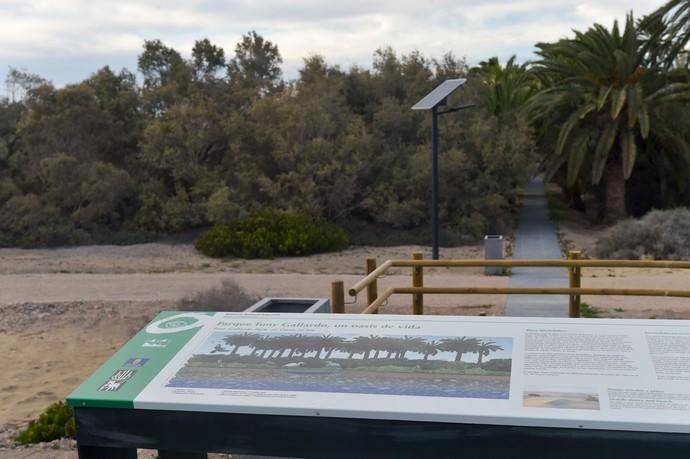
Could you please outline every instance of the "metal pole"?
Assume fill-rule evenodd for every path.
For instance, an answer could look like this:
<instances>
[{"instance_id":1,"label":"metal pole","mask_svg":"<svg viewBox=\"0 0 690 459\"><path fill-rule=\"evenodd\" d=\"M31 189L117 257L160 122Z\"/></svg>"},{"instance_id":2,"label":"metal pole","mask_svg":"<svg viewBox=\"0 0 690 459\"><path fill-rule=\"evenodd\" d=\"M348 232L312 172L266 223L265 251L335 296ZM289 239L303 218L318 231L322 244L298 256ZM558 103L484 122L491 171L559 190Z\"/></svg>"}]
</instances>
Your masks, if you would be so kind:
<instances>
[{"instance_id":1,"label":"metal pole","mask_svg":"<svg viewBox=\"0 0 690 459\"><path fill-rule=\"evenodd\" d=\"M438 161L438 114L437 109L435 106L432 110L432 260L439 260L439 212Z\"/></svg>"}]
</instances>

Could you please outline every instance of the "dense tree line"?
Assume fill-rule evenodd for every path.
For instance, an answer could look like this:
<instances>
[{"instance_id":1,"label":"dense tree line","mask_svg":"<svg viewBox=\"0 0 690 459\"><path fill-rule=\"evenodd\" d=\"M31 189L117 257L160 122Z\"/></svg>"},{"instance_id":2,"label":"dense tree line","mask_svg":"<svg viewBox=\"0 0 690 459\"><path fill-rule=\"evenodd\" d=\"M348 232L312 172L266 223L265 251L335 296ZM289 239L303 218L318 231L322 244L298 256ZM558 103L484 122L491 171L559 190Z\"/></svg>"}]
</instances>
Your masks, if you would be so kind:
<instances>
[{"instance_id":1,"label":"dense tree line","mask_svg":"<svg viewBox=\"0 0 690 459\"><path fill-rule=\"evenodd\" d=\"M376 50L371 71L355 67L345 70L328 64L321 56L307 57L295 82L282 79L278 46L251 31L237 44L233 57L207 40L197 41L189 59L157 40L146 42L138 61L141 86L131 72L102 68L80 83L57 88L38 77L14 70L7 79L11 97L0 103L0 243L7 245L35 245L136 240L235 220L264 207L301 211L347 225L357 221L401 230L422 227L429 221L429 115L411 111L410 106L444 79L469 75L465 63L449 54L437 61L415 53L399 56L391 49ZM443 218L448 228L467 239L476 238L491 227L501 230L510 225L516 201L516 187L530 177L530 164L537 164L531 130L523 117L498 117L485 109L442 120L442 172ZM474 77L461 97L481 101L482 82Z\"/></svg>"},{"instance_id":2,"label":"dense tree line","mask_svg":"<svg viewBox=\"0 0 690 459\"><path fill-rule=\"evenodd\" d=\"M207 39L196 41L189 59L158 40L145 42L137 63L142 82L130 71L101 68L85 81L59 88L34 75L12 69L7 80L9 97L0 102L0 244L29 246L97 242L129 242L234 221L264 208L304 212L359 230L367 228L413 231L429 223L430 171L430 122L428 114L409 110L412 104L446 78L466 77L468 81L455 100L479 102L477 109L441 118L441 216L444 229L456 236L453 240L473 240L488 231L508 231L517 205L517 191L540 166L562 187L573 206L584 208L587 198L596 205L598 218L611 219L690 202L690 136L688 51L690 1L672 0L655 14L608 28L598 24L572 38L538 45L538 60L523 65L491 58L472 69L451 54L432 60L417 52L399 56L390 48L376 50L371 69L330 66L321 55L307 57L294 82L283 79L279 47L252 31L243 37L231 55Z\"/></svg>"}]
</instances>

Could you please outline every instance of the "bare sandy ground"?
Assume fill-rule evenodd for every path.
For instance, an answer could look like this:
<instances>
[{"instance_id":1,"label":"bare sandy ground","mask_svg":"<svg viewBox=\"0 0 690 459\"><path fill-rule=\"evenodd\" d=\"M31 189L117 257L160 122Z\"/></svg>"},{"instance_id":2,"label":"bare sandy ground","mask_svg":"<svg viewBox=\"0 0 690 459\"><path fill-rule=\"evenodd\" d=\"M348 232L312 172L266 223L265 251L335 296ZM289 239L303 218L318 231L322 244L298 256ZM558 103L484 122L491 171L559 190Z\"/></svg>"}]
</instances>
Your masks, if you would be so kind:
<instances>
[{"instance_id":1,"label":"bare sandy ground","mask_svg":"<svg viewBox=\"0 0 690 459\"><path fill-rule=\"evenodd\" d=\"M248 260L234 259L218 260L206 257L195 250L191 244L173 244L149 243L129 246L87 246L71 248L45 249L0 249L0 274L73 273L134 273L211 272L327 274L364 274L365 258L373 257L381 260L411 258L414 252L423 252L426 259L431 257L430 248L420 246L376 247L358 247L335 253L313 255L304 257L291 257L272 260ZM441 256L448 259L483 258L483 246L441 248Z\"/></svg>"},{"instance_id":2,"label":"bare sandy ground","mask_svg":"<svg viewBox=\"0 0 690 459\"><path fill-rule=\"evenodd\" d=\"M150 320L160 309L170 308L171 304L162 302L146 303L137 302L103 303L75 303L34 308L30 305L6 306L1 309L0 330L0 345L3 371L0 377L0 424L19 422L35 417L54 401L62 400L109 356Z\"/></svg>"},{"instance_id":3,"label":"bare sandy ground","mask_svg":"<svg viewBox=\"0 0 690 459\"><path fill-rule=\"evenodd\" d=\"M160 274L13 274L0 276L0 304L69 302L78 301L176 301L196 291L201 291L220 286L223 279L231 279L252 296L308 297L329 298L331 282L342 280L348 288L362 278L362 275L288 274L165 273ZM488 277L476 274L461 274L444 271L425 276L425 285L432 287L454 285L459 287L482 286L506 286L508 277ZM442 297L430 295L426 297L429 304L447 303L454 306L485 304L502 305L505 301L504 295ZM411 286L411 275L391 275L378 280L380 293L390 286ZM356 298L346 298L347 303L358 302L347 306L350 311L357 312L359 307L363 308L366 297L363 293ZM390 300L391 306L411 303L409 297L399 296Z\"/></svg>"}]
</instances>

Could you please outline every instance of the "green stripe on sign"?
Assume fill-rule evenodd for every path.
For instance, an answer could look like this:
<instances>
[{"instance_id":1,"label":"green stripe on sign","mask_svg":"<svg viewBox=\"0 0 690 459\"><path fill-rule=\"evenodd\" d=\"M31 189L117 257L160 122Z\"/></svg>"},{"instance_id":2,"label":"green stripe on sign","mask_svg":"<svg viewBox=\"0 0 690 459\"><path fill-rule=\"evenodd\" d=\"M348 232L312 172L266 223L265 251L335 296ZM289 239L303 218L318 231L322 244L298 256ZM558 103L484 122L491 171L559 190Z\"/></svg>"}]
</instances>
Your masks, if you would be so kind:
<instances>
[{"instance_id":1,"label":"green stripe on sign","mask_svg":"<svg viewBox=\"0 0 690 459\"><path fill-rule=\"evenodd\" d=\"M136 335L119 350L71 394L67 398L68 405L74 407L134 408L133 402L136 397L202 327L207 322L204 320L215 313L185 313L178 311L163 311L143 330ZM147 333L147 328L151 329L158 333Z\"/></svg>"}]
</instances>

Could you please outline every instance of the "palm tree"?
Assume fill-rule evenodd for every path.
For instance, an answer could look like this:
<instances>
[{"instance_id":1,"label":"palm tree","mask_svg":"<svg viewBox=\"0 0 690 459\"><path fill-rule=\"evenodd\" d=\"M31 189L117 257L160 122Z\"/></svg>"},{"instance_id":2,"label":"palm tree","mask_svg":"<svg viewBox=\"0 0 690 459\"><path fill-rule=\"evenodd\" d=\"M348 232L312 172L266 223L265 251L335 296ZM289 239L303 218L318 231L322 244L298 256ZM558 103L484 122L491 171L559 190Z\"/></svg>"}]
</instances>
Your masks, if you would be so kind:
<instances>
[{"instance_id":1,"label":"palm tree","mask_svg":"<svg viewBox=\"0 0 690 459\"><path fill-rule=\"evenodd\" d=\"M480 342L477 346L474 352L478 354L477 364L483 364L483 357L488 356L492 352L503 350L503 348L499 345L494 342L488 341L490 342Z\"/></svg>"},{"instance_id":2,"label":"palm tree","mask_svg":"<svg viewBox=\"0 0 690 459\"><path fill-rule=\"evenodd\" d=\"M264 354L263 352L262 357L267 358L273 358L277 357L281 355L288 349L286 336L267 336L262 340L262 344L265 349Z\"/></svg>"},{"instance_id":3,"label":"palm tree","mask_svg":"<svg viewBox=\"0 0 690 459\"><path fill-rule=\"evenodd\" d=\"M256 340L252 345L253 349L252 356L258 356L263 352L265 352L265 348L264 345L266 341L266 337L262 335L257 335L257 339Z\"/></svg>"},{"instance_id":4,"label":"palm tree","mask_svg":"<svg viewBox=\"0 0 690 459\"><path fill-rule=\"evenodd\" d=\"M503 67L497 57L493 57L486 61L480 62L479 67L474 70L478 75L485 88L485 103L488 111L495 117L521 109L530 97L535 94L536 81L526 64L515 64L516 55L513 55Z\"/></svg>"},{"instance_id":5,"label":"palm tree","mask_svg":"<svg viewBox=\"0 0 690 459\"><path fill-rule=\"evenodd\" d=\"M400 347L399 342L397 338L389 337L382 337L379 341L377 345L379 350L387 353L385 358L392 358L396 356L398 352ZM377 351L377 356L379 354Z\"/></svg>"},{"instance_id":6,"label":"palm tree","mask_svg":"<svg viewBox=\"0 0 690 459\"><path fill-rule=\"evenodd\" d=\"M353 341L354 349L358 350L354 353L363 353L364 360L370 359L375 350L375 347L380 339L380 338L374 335L368 336L362 336L356 337Z\"/></svg>"},{"instance_id":7,"label":"palm tree","mask_svg":"<svg viewBox=\"0 0 690 459\"><path fill-rule=\"evenodd\" d=\"M422 353L424 356L423 360L428 360L429 355L436 355L439 351L439 341L425 341L419 348L418 352Z\"/></svg>"},{"instance_id":8,"label":"palm tree","mask_svg":"<svg viewBox=\"0 0 690 459\"><path fill-rule=\"evenodd\" d=\"M470 352L474 352L477 347L481 342L476 338L459 337L457 338L449 338L441 340L438 349L447 352L456 352L455 362L460 362L463 354Z\"/></svg>"},{"instance_id":9,"label":"palm tree","mask_svg":"<svg viewBox=\"0 0 690 459\"><path fill-rule=\"evenodd\" d=\"M365 359L371 348L368 343L369 338L360 336L353 340L345 342L342 350L348 353L348 359L352 359L355 354L362 354Z\"/></svg>"},{"instance_id":10,"label":"palm tree","mask_svg":"<svg viewBox=\"0 0 690 459\"><path fill-rule=\"evenodd\" d=\"M405 359L406 352L416 352L421 353L421 349L426 343L423 338L417 337L404 336L403 338L399 340L400 350L396 358L399 359Z\"/></svg>"},{"instance_id":11,"label":"palm tree","mask_svg":"<svg viewBox=\"0 0 690 459\"><path fill-rule=\"evenodd\" d=\"M223 340L225 344L226 344L234 347L230 355L235 355L239 348L245 346L251 346L258 342L259 336L253 333L249 333L245 332L246 333L230 335L225 336Z\"/></svg>"},{"instance_id":12,"label":"palm tree","mask_svg":"<svg viewBox=\"0 0 690 459\"><path fill-rule=\"evenodd\" d=\"M535 65L547 87L530 100L530 107L539 112L539 116L560 118L559 133L553 155L547 160L547 179L565 165L567 172L567 185L572 186L580 176L586 177L595 185L605 180L605 209L608 220L617 220L626 216L625 197L625 181L632 173L639 149L652 133L657 136L678 136L664 125L664 118L656 116L657 108L687 100L690 96L689 85L685 83L670 83L660 75L660 69L649 68L646 60L652 41L644 41L630 13L621 34L617 20L611 30L597 24L584 33L575 32L575 39L567 39L551 44L538 44L540 59ZM670 151L681 156L686 151ZM584 170L585 164L589 166L591 173Z\"/></svg>"},{"instance_id":13,"label":"palm tree","mask_svg":"<svg viewBox=\"0 0 690 459\"><path fill-rule=\"evenodd\" d=\"M307 353L319 350L321 348L320 343L317 343L318 337L307 336L300 334L295 335L288 335L282 336L280 342L285 350L280 354L283 355L288 350L290 351L287 357L290 358L297 353L303 356Z\"/></svg>"},{"instance_id":14,"label":"palm tree","mask_svg":"<svg viewBox=\"0 0 690 459\"><path fill-rule=\"evenodd\" d=\"M685 48L690 41L690 0L671 0L641 21L641 27L647 31L650 39L656 39L656 49L650 50L653 57L658 58L665 70L670 70L676 63L679 56L689 53Z\"/></svg>"},{"instance_id":15,"label":"palm tree","mask_svg":"<svg viewBox=\"0 0 690 459\"><path fill-rule=\"evenodd\" d=\"M317 357L319 357L325 352L326 354L324 358L329 359L334 351L342 347L345 339L341 337L328 334L329 335L323 335L317 339L319 339L320 350L317 353Z\"/></svg>"},{"instance_id":16,"label":"palm tree","mask_svg":"<svg viewBox=\"0 0 690 459\"><path fill-rule=\"evenodd\" d=\"M300 339L298 345L299 351L303 357L310 353L314 352L314 358L318 358L321 351L323 349L322 338L317 336L308 336L300 335Z\"/></svg>"}]
</instances>

